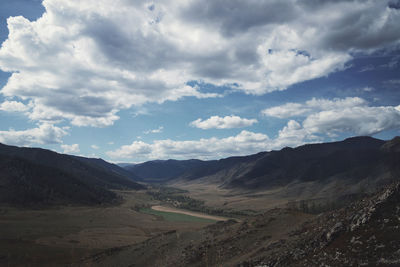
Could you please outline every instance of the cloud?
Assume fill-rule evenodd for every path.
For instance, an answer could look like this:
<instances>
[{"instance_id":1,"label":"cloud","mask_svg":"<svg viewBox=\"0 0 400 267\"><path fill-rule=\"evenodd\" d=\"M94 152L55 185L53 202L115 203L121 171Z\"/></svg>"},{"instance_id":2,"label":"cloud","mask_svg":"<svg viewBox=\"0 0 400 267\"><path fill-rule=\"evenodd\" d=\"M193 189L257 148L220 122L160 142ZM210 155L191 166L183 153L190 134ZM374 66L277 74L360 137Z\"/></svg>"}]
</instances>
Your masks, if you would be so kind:
<instances>
[{"instance_id":1,"label":"cloud","mask_svg":"<svg viewBox=\"0 0 400 267\"><path fill-rule=\"evenodd\" d=\"M74 144L70 145L64 144L60 146L63 150L63 153L68 154L75 154L80 152L79 144Z\"/></svg>"},{"instance_id":2,"label":"cloud","mask_svg":"<svg viewBox=\"0 0 400 267\"><path fill-rule=\"evenodd\" d=\"M209 118L205 120L200 119L200 118L190 123L191 126L194 127L202 129L225 129L238 128L247 127L252 125L258 122L256 119L249 119L241 118L238 116L234 116L229 116L222 117L216 116L212 116Z\"/></svg>"},{"instance_id":3,"label":"cloud","mask_svg":"<svg viewBox=\"0 0 400 267\"><path fill-rule=\"evenodd\" d=\"M199 86L188 86L189 81L198 81L218 86L225 85L249 94L260 94L285 89L299 82L326 76L333 72L343 70L347 64L356 54L391 48L399 44L400 34L399 13L395 6L387 1L323 1L311 0L303 1L291 0L283 2L277 0L245 1L176 1L168 0L151 4L144 1L108 0L92 1L44 0L45 13L36 21L30 21L20 16L7 19L9 36L0 49L0 70L13 73L1 92L7 99L15 97L31 102L32 108L26 111L31 120L52 123L67 119L72 125L102 127L111 125L119 119L118 112L150 102L161 103L168 100L175 101L188 96L201 98L222 96L218 92L204 93Z\"/></svg>"},{"instance_id":4,"label":"cloud","mask_svg":"<svg viewBox=\"0 0 400 267\"><path fill-rule=\"evenodd\" d=\"M400 105L396 107L390 106L370 107L366 106L345 108L341 110L327 110L308 116L303 123L303 127L314 133L323 133L334 136L337 133L353 133L357 135L373 135L387 130L398 129L400 128Z\"/></svg>"},{"instance_id":5,"label":"cloud","mask_svg":"<svg viewBox=\"0 0 400 267\"><path fill-rule=\"evenodd\" d=\"M375 65L369 64L360 68L359 72L363 72L372 71L376 69L374 66Z\"/></svg>"},{"instance_id":6,"label":"cloud","mask_svg":"<svg viewBox=\"0 0 400 267\"><path fill-rule=\"evenodd\" d=\"M298 116L303 116L308 115L315 112L325 110L334 110L358 106L362 106L366 104L366 101L361 98L357 97L347 97L343 99L336 98L332 100L312 98L312 99L303 103L287 103L283 105L278 106L265 109L260 112L266 116L281 118L286 118Z\"/></svg>"},{"instance_id":7,"label":"cloud","mask_svg":"<svg viewBox=\"0 0 400 267\"><path fill-rule=\"evenodd\" d=\"M274 141L274 148L281 148L287 146L291 147L295 147L306 142L309 143L316 142L324 140L307 129L301 126L301 124L294 120L290 120L284 128L279 131L278 136Z\"/></svg>"},{"instance_id":8,"label":"cloud","mask_svg":"<svg viewBox=\"0 0 400 267\"><path fill-rule=\"evenodd\" d=\"M11 129L8 131L0 131L0 142L10 145L27 146L38 144L42 145L45 144L56 144L62 142L62 137L68 133L63 129L47 123L43 123L36 128L24 130L22 131L18 131Z\"/></svg>"},{"instance_id":9,"label":"cloud","mask_svg":"<svg viewBox=\"0 0 400 267\"><path fill-rule=\"evenodd\" d=\"M0 110L8 112L23 112L28 110L29 108L24 104L20 102L14 101L6 101L0 104Z\"/></svg>"},{"instance_id":10,"label":"cloud","mask_svg":"<svg viewBox=\"0 0 400 267\"><path fill-rule=\"evenodd\" d=\"M97 149L96 150L100 148L99 146L95 145L91 145L92 150L93 149Z\"/></svg>"},{"instance_id":11,"label":"cloud","mask_svg":"<svg viewBox=\"0 0 400 267\"><path fill-rule=\"evenodd\" d=\"M373 87L364 87L362 90L366 92L371 92L375 90Z\"/></svg>"},{"instance_id":12,"label":"cloud","mask_svg":"<svg viewBox=\"0 0 400 267\"><path fill-rule=\"evenodd\" d=\"M317 134L322 135L335 136L339 133L343 133L359 135L373 135L388 130L396 129L400 128L400 106L369 106L365 100L357 97L349 97L342 99L335 99L331 100L325 99L312 99L303 103L290 103L266 109L261 112L265 115L280 118L301 117L305 117L301 125L297 122L292 120L289 122L293 126L283 130L279 133L292 133L298 131L310 134Z\"/></svg>"},{"instance_id":13,"label":"cloud","mask_svg":"<svg viewBox=\"0 0 400 267\"><path fill-rule=\"evenodd\" d=\"M129 160L142 161L156 159L188 159L192 158L201 159L216 159L236 155L247 155L264 151L268 151L274 149L280 149L285 146L297 146L306 143L317 142L322 139L309 133L301 129L297 122L291 121L279 134L276 138L272 139L265 134L261 133L256 133L244 130L236 135L223 138L204 138L197 140L193 140L179 141L167 139L163 140L156 140L151 143L147 143L142 141L135 141L128 145L124 145L113 151L106 152L107 156L114 160Z\"/></svg>"},{"instance_id":14,"label":"cloud","mask_svg":"<svg viewBox=\"0 0 400 267\"><path fill-rule=\"evenodd\" d=\"M142 141L135 141L129 145L125 145L114 151L107 152L108 156L114 159L136 159L140 158L144 159L193 158L200 158L204 159L224 157L234 154L235 155L245 155L267 149L270 144L268 135L246 131L242 131L238 135L224 138L215 138L215 137L206 139L182 141L176 141L168 139L162 140L156 140L151 143L146 143Z\"/></svg>"},{"instance_id":15,"label":"cloud","mask_svg":"<svg viewBox=\"0 0 400 267\"><path fill-rule=\"evenodd\" d=\"M156 129L149 130L142 132L145 134L157 133L161 133L163 131L164 127L162 126L161 126Z\"/></svg>"}]
</instances>

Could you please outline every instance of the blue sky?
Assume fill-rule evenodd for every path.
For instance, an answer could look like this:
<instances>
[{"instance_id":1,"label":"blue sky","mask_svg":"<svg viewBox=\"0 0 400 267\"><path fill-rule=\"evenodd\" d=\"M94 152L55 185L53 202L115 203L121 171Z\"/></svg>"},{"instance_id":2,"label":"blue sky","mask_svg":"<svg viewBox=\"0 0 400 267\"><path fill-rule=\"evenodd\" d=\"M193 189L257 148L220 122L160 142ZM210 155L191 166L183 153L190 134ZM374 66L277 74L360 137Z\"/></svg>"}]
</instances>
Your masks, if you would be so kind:
<instances>
[{"instance_id":1,"label":"blue sky","mask_svg":"<svg viewBox=\"0 0 400 267\"><path fill-rule=\"evenodd\" d=\"M90 0L86 1L56 0L16 0L0 2L0 141L5 144L48 148L63 153L103 158L115 162L139 162L155 159L186 159L191 158L212 159L238 155L244 155L314 142L332 141L358 135L370 135L384 140L400 134L400 1L326 1L310 0L221 1L162 1Z\"/></svg>"}]
</instances>

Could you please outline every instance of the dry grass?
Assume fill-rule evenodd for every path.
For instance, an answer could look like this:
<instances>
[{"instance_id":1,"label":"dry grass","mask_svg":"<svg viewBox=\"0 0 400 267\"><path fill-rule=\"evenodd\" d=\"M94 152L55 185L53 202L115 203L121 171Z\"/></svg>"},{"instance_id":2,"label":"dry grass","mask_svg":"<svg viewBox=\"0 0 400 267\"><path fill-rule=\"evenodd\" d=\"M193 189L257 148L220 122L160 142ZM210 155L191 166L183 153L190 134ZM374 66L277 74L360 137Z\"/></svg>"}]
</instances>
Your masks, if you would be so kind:
<instances>
[{"instance_id":1,"label":"dry grass","mask_svg":"<svg viewBox=\"0 0 400 267\"><path fill-rule=\"evenodd\" d=\"M149 214L145 214L134 210L135 205L148 204L159 204L158 202L151 200L145 192L125 191L117 192L127 200L121 206L97 207L63 207L35 210L26 210L7 207L0 207L0 266L10 264L10 266L46 266L64 265L108 248L123 246L138 243L165 231L176 230L182 231L195 230L203 227L210 222L176 222L160 221L159 217Z\"/></svg>"},{"instance_id":2,"label":"dry grass","mask_svg":"<svg viewBox=\"0 0 400 267\"><path fill-rule=\"evenodd\" d=\"M275 189L256 193L251 193L243 191L234 191L218 188L218 186L214 184L200 183L186 183L180 182L169 185L189 192L188 193L184 193L192 198L204 201L206 206L207 206L225 209L239 210L243 210L266 211L276 207L281 207L286 205L291 198L283 196L281 194L284 188Z\"/></svg>"}]
</instances>

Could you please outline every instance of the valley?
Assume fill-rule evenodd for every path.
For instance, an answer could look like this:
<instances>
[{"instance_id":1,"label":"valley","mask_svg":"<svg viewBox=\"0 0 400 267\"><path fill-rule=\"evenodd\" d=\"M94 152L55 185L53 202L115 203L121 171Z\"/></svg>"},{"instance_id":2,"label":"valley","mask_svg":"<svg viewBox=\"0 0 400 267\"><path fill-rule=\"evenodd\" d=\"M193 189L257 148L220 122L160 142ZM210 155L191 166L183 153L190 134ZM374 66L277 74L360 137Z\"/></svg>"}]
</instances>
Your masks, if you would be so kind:
<instances>
[{"instance_id":1,"label":"valley","mask_svg":"<svg viewBox=\"0 0 400 267\"><path fill-rule=\"evenodd\" d=\"M312 0L203 1L65 0L0 0L0 267L365 267L400 267L400 0L346 0L334 1Z\"/></svg>"},{"instance_id":2,"label":"valley","mask_svg":"<svg viewBox=\"0 0 400 267\"><path fill-rule=\"evenodd\" d=\"M388 234L399 229L399 212L400 138L384 141L367 137L359 137L332 143L316 144L212 161L156 161L134 166L127 165L123 167L100 160L65 155L38 149L0 146L1 165L0 191L5 193L0 200L0 266L10 266L259 266L318 266L325 264L357 266L368 262L378 265L397 264L396 257L400 245L396 234ZM391 246L390 250L380 250L380 246ZM173 176L165 174L173 168Z\"/></svg>"}]
</instances>

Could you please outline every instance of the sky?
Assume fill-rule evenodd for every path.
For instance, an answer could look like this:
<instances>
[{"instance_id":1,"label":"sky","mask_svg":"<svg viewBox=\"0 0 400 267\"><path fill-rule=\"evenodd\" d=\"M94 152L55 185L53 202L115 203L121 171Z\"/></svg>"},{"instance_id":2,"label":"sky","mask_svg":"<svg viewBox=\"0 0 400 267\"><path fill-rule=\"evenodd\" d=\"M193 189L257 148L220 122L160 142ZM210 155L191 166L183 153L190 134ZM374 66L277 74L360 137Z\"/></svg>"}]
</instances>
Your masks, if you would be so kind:
<instances>
[{"instance_id":1,"label":"sky","mask_svg":"<svg viewBox=\"0 0 400 267\"><path fill-rule=\"evenodd\" d=\"M400 134L400 1L370 0L359 1L283 0L186 0L145 1L139 0L15 0L0 2L0 142L9 145L47 148L62 153L100 158L113 162L140 162L157 159L216 159L298 146L307 143L330 142L354 136L365 135L388 140Z\"/></svg>"}]
</instances>

